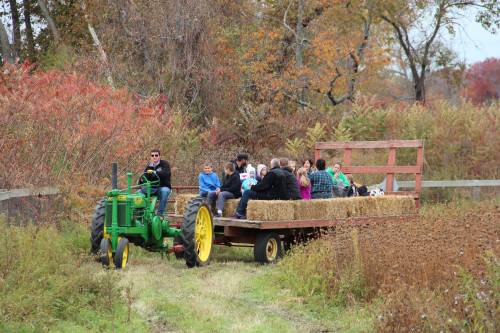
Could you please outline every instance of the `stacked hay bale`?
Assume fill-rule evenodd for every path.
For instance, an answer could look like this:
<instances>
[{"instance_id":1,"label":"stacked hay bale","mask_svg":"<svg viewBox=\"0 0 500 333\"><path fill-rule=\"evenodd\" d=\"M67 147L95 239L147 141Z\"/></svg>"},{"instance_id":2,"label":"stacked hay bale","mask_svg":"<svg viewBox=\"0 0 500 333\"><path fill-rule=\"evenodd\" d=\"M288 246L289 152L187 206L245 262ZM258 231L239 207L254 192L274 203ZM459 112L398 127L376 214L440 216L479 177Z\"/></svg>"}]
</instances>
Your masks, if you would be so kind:
<instances>
[{"instance_id":1,"label":"stacked hay bale","mask_svg":"<svg viewBox=\"0 0 500 333\"><path fill-rule=\"evenodd\" d=\"M378 216L393 215L411 214L416 212L415 202L413 197L407 196L392 195L390 196L386 196L376 197L377 200L375 201L376 205L375 209Z\"/></svg>"},{"instance_id":2,"label":"stacked hay bale","mask_svg":"<svg viewBox=\"0 0 500 333\"><path fill-rule=\"evenodd\" d=\"M314 200L299 200L293 201L294 209L294 220L304 220L325 219L326 216L328 216L331 199L316 199Z\"/></svg>"},{"instance_id":3,"label":"stacked hay bale","mask_svg":"<svg viewBox=\"0 0 500 333\"><path fill-rule=\"evenodd\" d=\"M198 194L188 193L186 194L177 194L175 198L174 211L176 215L183 215L187 204L194 198L199 196Z\"/></svg>"},{"instance_id":4,"label":"stacked hay bale","mask_svg":"<svg viewBox=\"0 0 500 333\"><path fill-rule=\"evenodd\" d=\"M237 206L238 206L240 199L230 199L225 201L223 213L223 217L231 217L235 214Z\"/></svg>"},{"instance_id":5,"label":"stacked hay bale","mask_svg":"<svg viewBox=\"0 0 500 333\"><path fill-rule=\"evenodd\" d=\"M409 196L394 196L361 197L307 200L284 201L282 200L250 200L247 209L247 216L248 220L265 221L300 220L326 220L339 219L353 217L370 217L409 214L416 212L415 203L413 197ZM180 194L176 196L175 209L175 214L182 215L188 202L199 195L195 194ZM231 217L235 212L240 199L230 199L225 202L223 217Z\"/></svg>"},{"instance_id":6,"label":"stacked hay bale","mask_svg":"<svg viewBox=\"0 0 500 333\"><path fill-rule=\"evenodd\" d=\"M397 215L415 213L416 211L414 199L409 196L379 196L377 197L363 197L341 198L327 199L305 200L294 201L294 220L321 220L356 217Z\"/></svg>"},{"instance_id":7,"label":"stacked hay bale","mask_svg":"<svg viewBox=\"0 0 500 333\"><path fill-rule=\"evenodd\" d=\"M293 220L295 219L294 212L295 212L294 205L297 201L283 200L250 200L247 207L247 217L249 220L266 221Z\"/></svg>"}]
</instances>

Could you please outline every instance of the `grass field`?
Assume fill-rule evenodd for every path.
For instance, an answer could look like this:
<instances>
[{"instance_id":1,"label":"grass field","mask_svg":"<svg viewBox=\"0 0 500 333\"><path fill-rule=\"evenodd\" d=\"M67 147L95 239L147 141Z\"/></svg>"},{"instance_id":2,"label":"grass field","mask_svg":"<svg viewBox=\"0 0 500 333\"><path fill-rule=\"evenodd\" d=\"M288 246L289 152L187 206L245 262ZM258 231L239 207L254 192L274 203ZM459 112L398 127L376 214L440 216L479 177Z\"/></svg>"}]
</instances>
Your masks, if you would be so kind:
<instances>
[{"instance_id":1,"label":"grass field","mask_svg":"<svg viewBox=\"0 0 500 333\"><path fill-rule=\"evenodd\" d=\"M183 261L150 253L132 246L129 266L123 271L104 270L88 254L88 234L85 226L68 223L46 226L9 226L0 218L0 332L307 332L438 331L443 327L445 332L494 332L499 325L500 267L498 260L500 237L499 203L426 207L417 225L377 226L352 230L338 230L330 236L298 248L277 265L262 266L253 262L252 249L216 247L212 263L206 267L188 270ZM456 306L449 302L450 296L460 297ZM481 264L490 253L488 266Z\"/></svg>"}]
</instances>

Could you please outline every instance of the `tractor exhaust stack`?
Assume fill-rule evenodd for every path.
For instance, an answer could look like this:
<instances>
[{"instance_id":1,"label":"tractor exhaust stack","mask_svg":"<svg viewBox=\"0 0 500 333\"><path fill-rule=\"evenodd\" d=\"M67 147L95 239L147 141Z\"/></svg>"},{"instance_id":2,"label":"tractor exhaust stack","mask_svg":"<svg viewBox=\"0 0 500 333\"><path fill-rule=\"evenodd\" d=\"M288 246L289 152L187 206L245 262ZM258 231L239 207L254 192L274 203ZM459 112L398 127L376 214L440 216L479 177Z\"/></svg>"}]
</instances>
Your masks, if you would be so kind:
<instances>
[{"instance_id":1,"label":"tractor exhaust stack","mask_svg":"<svg viewBox=\"0 0 500 333\"><path fill-rule=\"evenodd\" d=\"M112 189L117 189L118 187L117 170L117 162L112 162L112 173L111 177Z\"/></svg>"}]
</instances>

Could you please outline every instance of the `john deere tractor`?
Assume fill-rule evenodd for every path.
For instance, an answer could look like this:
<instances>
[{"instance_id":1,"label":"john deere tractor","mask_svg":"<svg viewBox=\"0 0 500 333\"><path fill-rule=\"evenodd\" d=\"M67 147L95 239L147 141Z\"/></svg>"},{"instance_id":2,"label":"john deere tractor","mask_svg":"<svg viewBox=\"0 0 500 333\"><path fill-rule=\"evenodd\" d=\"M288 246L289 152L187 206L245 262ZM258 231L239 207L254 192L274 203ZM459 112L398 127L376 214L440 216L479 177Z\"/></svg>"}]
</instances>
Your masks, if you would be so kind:
<instances>
[{"instance_id":1,"label":"john deere tractor","mask_svg":"<svg viewBox=\"0 0 500 333\"><path fill-rule=\"evenodd\" d=\"M139 178L138 185L132 186L133 173L127 173L127 189L117 189L117 165L113 162L112 175L112 188L96 206L91 227L91 244L93 253L97 254L102 265L106 267L124 268L127 264L130 257L129 248L130 243L140 246L150 251L169 253L174 252L177 257L184 257L188 267L201 266L209 263L212 251L213 231L212 215L208 207L201 198L192 200L186 209L181 229L171 227L168 219L155 215L155 206L158 198L152 194L154 188L159 185L159 177L153 172L144 173ZM182 244L175 245L170 249L167 240L168 236L180 240Z\"/></svg>"}]
</instances>

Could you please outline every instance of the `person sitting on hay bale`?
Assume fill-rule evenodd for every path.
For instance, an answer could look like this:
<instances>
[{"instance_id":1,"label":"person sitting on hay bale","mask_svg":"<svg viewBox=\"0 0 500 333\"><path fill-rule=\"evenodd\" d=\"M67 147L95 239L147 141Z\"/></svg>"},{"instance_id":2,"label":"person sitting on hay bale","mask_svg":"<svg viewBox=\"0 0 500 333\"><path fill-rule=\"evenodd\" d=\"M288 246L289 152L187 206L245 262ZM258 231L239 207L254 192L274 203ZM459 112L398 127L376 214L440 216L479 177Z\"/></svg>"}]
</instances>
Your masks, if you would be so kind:
<instances>
[{"instance_id":1,"label":"person sitting on hay bale","mask_svg":"<svg viewBox=\"0 0 500 333\"><path fill-rule=\"evenodd\" d=\"M263 164L259 164L257 167L257 172L256 179L259 183L261 181L268 172L268 170L267 166Z\"/></svg>"},{"instance_id":2,"label":"person sitting on hay bale","mask_svg":"<svg viewBox=\"0 0 500 333\"><path fill-rule=\"evenodd\" d=\"M248 154L244 153L238 153L236 159L229 162L234 164L233 165L236 173L239 175L241 174L240 179L242 179L246 178L248 160L249 158ZM226 178L225 172L224 174L223 172L222 179Z\"/></svg>"},{"instance_id":3,"label":"person sitting on hay bale","mask_svg":"<svg viewBox=\"0 0 500 333\"><path fill-rule=\"evenodd\" d=\"M248 170L248 177L242 182L241 191L244 192L248 190L250 190L251 186L256 185L258 182L256 178L256 172L254 168Z\"/></svg>"},{"instance_id":4,"label":"person sitting on hay bale","mask_svg":"<svg viewBox=\"0 0 500 333\"><path fill-rule=\"evenodd\" d=\"M311 184L307 171L304 167L302 167L298 169L297 176L297 181L299 185L300 194L302 199L305 200L310 200L311 198Z\"/></svg>"},{"instance_id":5,"label":"person sitting on hay bale","mask_svg":"<svg viewBox=\"0 0 500 333\"><path fill-rule=\"evenodd\" d=\"M285 174L286 184L287 193L289 197L286 199L295 200L300 200L301 198L300 192L296 177L294 173L294 171L289 165L289 160L286 158L281 158L280 161L280 166L284 173Z\"/></svg>"},{"instance_id":6,"label":"person sitting on hay bale","mask_svg":"<svg viewBox=\"0 0 500 333\"><path fill-rule=\"evenodd\" d=\"M366 185L362 185L355 183L352 175L347 175L347 179L349 180L350 185L347 187L346 194L347 197L360 196L368 196L369 194Z\"/></svg>"},{"instance_id":7,"label":"person sitting on hay bale","mask_svg":"<svg viewBox=\"0 0 500 333\"><path fill-rule=\"evenodd\" d=\"M222 185L219 189L214 192L210 192L208 195L207 200L209 206L213 207L215 203L216 210L216 217L221 217L223 212L225 201L229 199L235 199L241 197L241 181L238 173L236 173L233 163L229 162L225 164L224 171L226 176Z\"/></svg>"},{"instance_id":8,"label":"person sitting on hay bale","mask_svg":"<svg viewBox=\"0 0 500 333\"><path fill-rule=\"evenodd\" d=\"M331 175L333 183L333 197L345 197L347 193L350 183L345 174L341 170L341 162L334 163L333 170L330 166L326 171Z\"/></svg>"},{"instance_id":9,"label":"person sitting on hay bale","mask_svg":"<svg viewBox=\"0 0 500 333\"><path fill-rule=\"evenodd\" d=\"M286 200L291 196L287 193L286 182L286 177L283 170L280 167L280 160L276 158L273 158L270 163L271 169L265 177L257 184L252 186L250 190L244 192L236 210L235 217L239 219L246 219L246 212L248 201L252 199L263 200Z\"/></svg>"},{"instance_id":10,"label":"person sitting on hay bale","mask_svg":"<svg viewBox=\"0 0 500 333\"><path fill-rule=\"evenodd\" d=\"M302 166L305 170L307 174L308 175L313 172L316 171L313 160L309 159L304 159L306 160L303 160Z\"/></svg>"},{"instance_id":11,"label":"person sitting on hay bale","mask_svg":"<svg viewBox=\"0 0 500 333\"><path fill-rule=\"evenodd\" d=\"M217 175L213 170L211 163L205 163L203 168L203 172L200 173L198 178L199 180L199 193L201 197L207 197L209 193L215 192L216 191L220 191L220 183L219 179Z\"/></svg>"},{"instance_id":12,"label":"person sitting on hay bale","mask_svg":"<svg viewBox=\"0 0 500 333\"><path fill-rule=\"evenodd\" d=\"M311 182L311 195L312 199L323 199L332 198L332 194L333 184L332 178L329 173L328 174L325 170L326 161L322 159L318 159L316 162L317 171L313 172L308 176Z\"/></svg>"}]
</instances>

